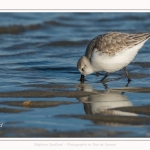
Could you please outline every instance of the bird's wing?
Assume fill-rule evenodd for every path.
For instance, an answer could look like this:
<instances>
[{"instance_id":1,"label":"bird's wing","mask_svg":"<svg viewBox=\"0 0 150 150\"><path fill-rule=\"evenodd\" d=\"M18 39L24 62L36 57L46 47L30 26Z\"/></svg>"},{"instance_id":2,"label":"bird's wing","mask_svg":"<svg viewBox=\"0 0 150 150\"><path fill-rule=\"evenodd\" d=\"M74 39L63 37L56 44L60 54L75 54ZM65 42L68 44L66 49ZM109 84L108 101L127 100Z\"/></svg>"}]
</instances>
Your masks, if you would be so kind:
<instances>
[{"instance_id":1,"label":"bird's wing","mask_svg":"<svg viewBox=\"0 0 150 150\"><path fill-rule=\"evenodd\" d=\"M146 40L150 37L150 33L131 34L116 32L111 32L106 34L100 35L96 37L91 41L87 47L85 54L90 60L90 56L91 57L94 50L95 49L97 49L99 52L108 54L109 55L114 55L119 52L126 48L130 48Z\"/></svg>"}]
</instances>

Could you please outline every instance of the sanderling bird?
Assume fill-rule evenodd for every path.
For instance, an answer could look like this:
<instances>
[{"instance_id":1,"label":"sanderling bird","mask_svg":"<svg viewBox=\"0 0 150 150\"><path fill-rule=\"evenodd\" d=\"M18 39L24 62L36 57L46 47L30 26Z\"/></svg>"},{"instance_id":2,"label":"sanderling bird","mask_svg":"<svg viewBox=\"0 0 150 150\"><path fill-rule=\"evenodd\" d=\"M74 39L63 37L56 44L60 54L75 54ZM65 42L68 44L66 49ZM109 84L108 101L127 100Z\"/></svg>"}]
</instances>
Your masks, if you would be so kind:
<instances>
[{"instance_id":1,"label":"sanderling bird","mask_svg":"<svg viewBox=\"0 0 150 150\"><path fill-rule=\"evenodd\" d=\"M94 72L104 71L106 72L105 76L101 79L102 82L109 74L110 73L117 71L123 68L128 79L128 81L131 81L127 70L126 67L134 58L138 52L139 50L150 37L150 33L144 33L132 34L116 32L110 32L108 33L96 36L87 46L85 54L78 60L77 65L79 72L80 70L81 76L80 81L84 81L85 76Z\"/></svg>"}]
</instances>

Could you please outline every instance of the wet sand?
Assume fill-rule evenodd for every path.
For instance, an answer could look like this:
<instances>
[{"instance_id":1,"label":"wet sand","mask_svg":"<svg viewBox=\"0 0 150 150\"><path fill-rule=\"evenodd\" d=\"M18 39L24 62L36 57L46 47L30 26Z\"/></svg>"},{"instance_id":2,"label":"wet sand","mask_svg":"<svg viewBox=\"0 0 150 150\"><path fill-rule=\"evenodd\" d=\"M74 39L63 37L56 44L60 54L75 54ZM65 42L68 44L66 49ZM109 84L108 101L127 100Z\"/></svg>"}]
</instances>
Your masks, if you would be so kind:
<instances>
[{"instance_id":1,"label":"wet sand","mask_svg":"<svg viewBox=\"0 0 150 150\"><path fill-rule=\"evenodd\" d=\"M35 90L33 91L23 91L7 92L0 92L0 97L28 97L26 98L32 97L36 97L34 98L39 97L43 98L52 97L75 97L88 96L92 94L93 94L95 93L87 92L67 91L45 91Z\"/></svg>"},{"instance_id":2,"label":"wet sand","mask_svg":"<svg viewBox=\"0 0 150 150\"><path fill-rule=\"evenodd\" d=\"M0 132L1 137L33 137L47 137L54 138L52 137L66 138L73 137L77 138L94 137L114 137L125 136L129 134L129 132L116 132L100 130L92 130L94 131L89 130L73 131L64 132L60 131L51 131L51 132L45 129L39 128L3 128Z\"/></svg>"}]
</instances>

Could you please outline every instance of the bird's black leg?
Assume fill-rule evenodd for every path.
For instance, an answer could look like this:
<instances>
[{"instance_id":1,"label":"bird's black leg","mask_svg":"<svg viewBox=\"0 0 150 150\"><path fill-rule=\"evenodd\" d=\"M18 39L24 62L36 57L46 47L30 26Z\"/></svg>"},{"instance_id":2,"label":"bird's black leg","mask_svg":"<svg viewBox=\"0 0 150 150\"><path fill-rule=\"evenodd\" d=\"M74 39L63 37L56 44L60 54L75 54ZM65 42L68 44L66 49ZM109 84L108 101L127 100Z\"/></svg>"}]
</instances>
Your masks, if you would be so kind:
<instances>
[{"instance_id":1,"label":"bird's black leg","mask_svg":"<svg viewBox=\"0 0 150 150\"><path fill-rule=\"evenodd\" d=\"M131 80L130 78L127 70L125 66L124 68L123 68L128 79L128 85Z\"/></svg>"},{"instance_id":2,"label":"bird's black leg","mask_svg":"<svg viewBox=\"0 0 150 150\"><path fill-rule=\"evenodd\" d=\"M106 91L108 88L108 87L106 83L102 82L103 85Z\"/></svg>"},{"instance_id":3,"label":"bird's black leg","mask_svg":"<svg viewBox=\"0 0 150 150\"><path fill-rule=\"evenodd\" d=\"M103 82L103 81L109 74L109 72L106 72L105 76L101 79L101 82Z\"/></svg>"},{"instance_id":4,"label":"bird's black leg","mask_svg":"<svg viewBox=\"0 0 150 150\"><path fill-rule=\"evenodd\" d=\"M125 87L129 87L128 86L131 80L129 77L127 84L126 83ZM123 96L125 92L122 92L122 94ZM129 79L130 79L130 80L129 81Z\"/></svg>"},{"instance_id":5,"label":"bird's black leg","mask_svg":"<svg viewBox=\"0 0 150 150\"><path fill-rule=\"evenodd\" d=\"M82 84L84 81L84 75L81 74L80 80Z\"/></svg>"}]
</instances>

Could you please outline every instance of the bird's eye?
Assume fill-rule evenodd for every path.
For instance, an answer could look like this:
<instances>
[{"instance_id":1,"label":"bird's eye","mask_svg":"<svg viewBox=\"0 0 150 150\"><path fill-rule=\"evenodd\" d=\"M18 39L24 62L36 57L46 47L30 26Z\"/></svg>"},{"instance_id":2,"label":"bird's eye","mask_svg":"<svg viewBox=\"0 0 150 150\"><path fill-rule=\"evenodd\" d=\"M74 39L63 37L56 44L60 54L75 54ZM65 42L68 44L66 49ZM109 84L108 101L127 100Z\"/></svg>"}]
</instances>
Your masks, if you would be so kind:
<instances>
[{"instance_id":1,"label":"bird's eye","mask_svg":"<svg viewBox=\"0 0 150 150\"><path fill-rule=\"evenodd\" d=\"M83 71L84 71L84 68L80 69Z\"/></svg>"}]
</instances>

